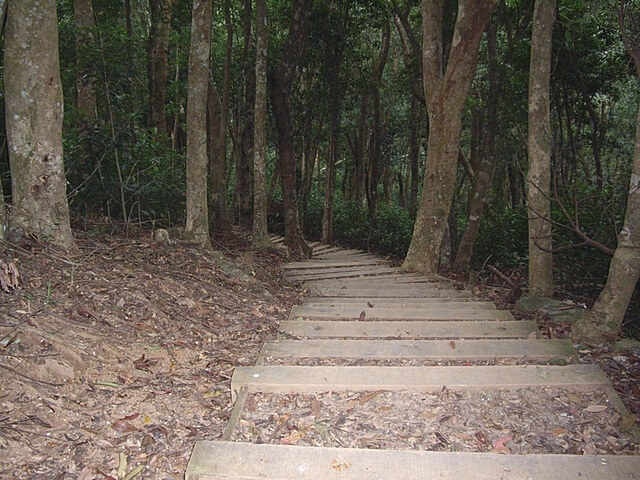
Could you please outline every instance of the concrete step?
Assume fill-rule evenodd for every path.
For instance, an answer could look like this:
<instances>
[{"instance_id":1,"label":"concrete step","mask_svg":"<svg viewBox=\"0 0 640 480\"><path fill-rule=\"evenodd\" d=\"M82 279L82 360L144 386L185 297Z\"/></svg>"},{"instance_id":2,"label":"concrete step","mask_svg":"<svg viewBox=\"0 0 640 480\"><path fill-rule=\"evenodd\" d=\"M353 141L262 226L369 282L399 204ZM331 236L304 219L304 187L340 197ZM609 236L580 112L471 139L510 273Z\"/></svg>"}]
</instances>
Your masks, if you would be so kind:
<instances>
[{"instance_id":1,"label":"concrete step","mask_svg":"<svg viewBox=\"0 0 640 480\"><path fill-rule=\"evenodd\" d=\"M425 451L357 449L258 444L201 440L197 442L186 470L185 480L230 480L411 480L444 479L471 480L636 480L640 478L640 456L538 455L504 455L485 453L432 452Z\"/></svg>"},{"instance_id":2,"label":"concrete step","mask_svg":"<svg viewBox=\"0 0 640 480\"><path fill-rule=\"evenodd\" d=\"M430 360L461 360L474 361L500 359L526 359L540 361L546 361L552 359L561 359L571 362L577 358L577 354L569 340L554 339L496 340L369 340L290 340L282 339L265 343L260 354L261 359L276 358L332 358L355 359L407 359Z\"/></svg>"},{"instance_id":3,"label":"concrete step","mask_svg":"<svg viewBox=\"0 0 640 480\"><path fill-rule=\"evenodd\" d=\"M427 320L439 320L443 321L454 320L468 320L472 321L487 320L514 320L511 311L490 309L470 303L466 305L446 305L445 309L438 305L427 305L418 308L400 307L382 307L364 308L341 306L332 307L326 306L313 306L309 305L293 306L289 319L324 320Z\"/></svg>"},{"instance_id":4,"label":"concrete step","mask_svg":"<svg viewBox=\"0 0 640 480\"><path fill-rule=\"evenodd\" d=\"M281 322L279 331L281 335L297 337L316 338L356 338L371 339L375 338L390 339L446 339L507 338L516 339L537 338L537 324L532 321L425 321L418 320L408 321L346 321L332 320L304 321L294 320Z\"/></svg>"},{"instance_id":5,"label":"concrete step","mask_svg":"<svg viewBox=\"0 0 640 480\"><path fill-rule=\"evenodd\" d=\"M515 366L270 366L236 367L231 380L232 397L242 388L246 388L248 392L315 393L327 391L394 391L403 390L415 392L439 392L444 387L451 390L514 389L538 387L592 388L610 385L603 371L595 365L574 365L558 366L536 365L519 365Z\"/></svg>"}]
</instances>

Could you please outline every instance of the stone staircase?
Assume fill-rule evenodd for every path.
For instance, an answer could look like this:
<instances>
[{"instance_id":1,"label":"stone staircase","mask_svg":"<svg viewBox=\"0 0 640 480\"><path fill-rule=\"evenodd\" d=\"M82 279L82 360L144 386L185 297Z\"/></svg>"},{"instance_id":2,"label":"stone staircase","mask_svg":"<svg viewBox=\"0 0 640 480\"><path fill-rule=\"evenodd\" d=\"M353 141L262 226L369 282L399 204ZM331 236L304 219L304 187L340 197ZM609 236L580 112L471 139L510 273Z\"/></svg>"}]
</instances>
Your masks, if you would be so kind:
<instances>
[{"instance_id":1,"label":"stone staircase","mask_svg":"<svg viewBox=\"0 0 640 480\"><path fill-rule=\"evenodd\" d=\"M265 343L255 367L236 367L231 384L234 408L222 441L199 441L195 446L186 473L186 480L243 479L454 479L557 480L572 479L617 480L640 479L640 457L631 455L567 455L545 454L510 455L487 453L393 449L346 448L241 442L233 440L250 396L259 392L289 395L319 395L329 392L373 392L366 399L384 392L428 393L536 389L596 390L606 392L610 409L617 409L622 417L628 414L602 371L595 365L575 364L577 356L569 340L540 339L535 322L516 321L510 312L497 310L493 303L474 299L469 292L455 289L446 279L399 272L384 260L364 252L314 243L314 259L284 265L285 277L309 290L303 305L293 307L289 319L280 324L278 339Z\"/></svg>"}]
</instances>

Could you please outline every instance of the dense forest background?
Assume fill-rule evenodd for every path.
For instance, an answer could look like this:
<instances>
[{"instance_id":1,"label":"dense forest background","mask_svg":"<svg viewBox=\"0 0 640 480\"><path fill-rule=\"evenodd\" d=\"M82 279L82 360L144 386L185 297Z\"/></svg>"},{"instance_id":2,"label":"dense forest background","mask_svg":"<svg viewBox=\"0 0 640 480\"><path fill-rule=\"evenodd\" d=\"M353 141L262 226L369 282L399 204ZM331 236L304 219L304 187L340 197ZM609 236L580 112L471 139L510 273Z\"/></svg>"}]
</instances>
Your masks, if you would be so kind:
<instances>
[{"instance_id":1,"label":"dense forest background","mask_svg":"<svg viewBox=\"0 0 640 480\"><path fill-rule=\"evenodd\" d=\"M286 170L283 162L282 111L274 92L282 89L288 114L299 222L305 237L360 247L403 257L409 248L423 185L428 128L422 73L422 19L418 0L266 1L268 98L265 166L269 229L284 233L287 190L282 187ZM60 68L64 101L64 162L72 223L76 228L113 229L126 233L186 224L189 63L194 11L202 3L183 0L61 0L57 2ZM551 195L555 293L591 304L602 288L624 219L631 172L640 91L635 70L620 35L617 2L594 0L558 0L553 28L550 88ZM491 265L525 286L528 260L527 153L528 92L534 0L503 0L498 3L480 41L477 69L464 106L454 199L448 221L440 266L486 275ZM213 2L205 128L209 166L209 225L213 235L225 235L233 223L251 229L253 208L254 112L256 89L256 14L253 0L220 0ZM0 171L5 202L12 205L12 191L3 98L0 102ZM442 29L445 61L456 19L456 2L444 2ZM457 260L463 235L471 220L480 226L470 258ZM639 297L637 288L624 324L629 331L640 329ZM300 11L302 39L292 36ZM473 198L481 199L480 215L471 207Z\"/></svg>"}]
</instances>

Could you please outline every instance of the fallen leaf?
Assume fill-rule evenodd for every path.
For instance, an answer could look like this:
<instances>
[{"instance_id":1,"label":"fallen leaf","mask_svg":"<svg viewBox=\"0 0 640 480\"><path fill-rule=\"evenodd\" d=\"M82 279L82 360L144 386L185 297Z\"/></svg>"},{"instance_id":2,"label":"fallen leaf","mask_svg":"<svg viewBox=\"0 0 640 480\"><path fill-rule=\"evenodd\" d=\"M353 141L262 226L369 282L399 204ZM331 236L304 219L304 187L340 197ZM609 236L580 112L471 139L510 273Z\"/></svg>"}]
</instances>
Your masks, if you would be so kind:
<instances>
[{"instance_id":1,"label":"fallen leaf","mask_svg":"<svg viewBox=\"0 0 640 480\"><path fill-rule=\"evenodd\" d=\"M367 302L367 305L369 308L373 308L374 306L375 305L370 302Z\"/></svg>"},{"instance_id":2,"label":"fallen leaf","mask_svg":"<svg viewBox=\"0 0 640 480\"><path fill-rule=\"evenodd\" d=\"M120 433L125 433L134 432L138 430L136 427L127 421L123 419L118 419L113 423L112 428L113 428Z\"/></svg>"},{"instance_id":3,"label":"fallen leaf","mask_svg":"<svg viewBox=\"0 0 640 480\"><path fill-rule=\"evenodd\" d=\"M450 341L450 345L452 349L455 349L456 348L456 344L455 341Z\"/></svg>"},{"instance_id":4,"label":"fallen leaf","mask_svg":"<svg viewBox=\"0 0 640 480\"><path fill-rule=\"evenodd\" d=\"M332 468L337 471L341 471L350 468L350 463L348 462L341 461L337 459L335 459L332 463Z\"/></svg>"},{"instance_id":5,"label":"fallen leaf","mask_svg":"<svg viewBox=\"0 0 640 480\"><path fill-rule=\"evenodd\" d=\"M96 313L85 305L78 305L76 308L78 314L83 317L87 318L91 318L95 320L99 321L100 319Z\"/></svg>"},{"instance_id":6,"label":"fallen leaf","mask_svg":"<svg viewBox=\"0 0 640 480\"><path fill-rule=\"evenodd\" d=\"M365 319L366 313L364 310L360 313L359 318L359 320L362 321Z\"/></svg>"},{"instance_id":7,"label":"fallen leaf","mask_svg":"<svg viewBox=\"0 0 640 480\"><path fill-rule=\"evenodd\" d=\"M552 432L555 436L559 436L564 435L569 433L570 432L566 429L562 428L556 428L552 430Z\"/></svg>"},{"instance_id":8,"label":"fallen leaf","mask_svg":"<svg viewBox=\"0 0 640 480\"><path fill-rule=\"evenodd\" d=\"M381 390L379 391L371 392L362 394L359 398L358 401L360 405L361 405L381 394L383 391Z\"/></svg>"},{"instance_id":9,"label":"fallen leaf","mask_svg":"<svg viewBox=\"0 0 640 480\"><path fill-rule=\"evenodd\" d=\"M150 368L157 365L161 358L157 357L146 358L145 353L141 357L133 361L134 367L139 370L150 371Z\"/></svg>"},{"instance_id":10,"label":"fallen leaf","mask_svg":"<svg viewBox=\"0 0 640 480\"><path fill-rule=\"evenodd\" d=\"M605 405L591 405L584 410L591 413L597 413L605 411L608 407Z\"/></svg>"},{"instance_id":11,"label":"fallen leaf","mask_svg":"<svg viewBox=\"0 0 640 480\"><path fill-rule=\"evenodd\" d=\"M574 403L578 403L580 402L580 398L576 395L571 393L567 393L566 395L569 400Z\"/></svg>"},{"instance_id":12,"label":"fallen leaf","mask_svg":"<svg viewBox=\"0 0 640 480\"><path fill-rule=\"evenodd\" d=\"M474 435L478 442L483 445L487 445L488 443L488 441L486 437L483 432L479 431Z\"/></svg>"},{"instance_id":13,"label":"fallen leaf","mask_svg":"<svg viewBox=\"0 0 640 480\"><path fill-rule=\"evenodd\" d=\"M504 444L509 441L513 439L513 437L510 433L501 437L495 441L493 443L493 447L497 449L499 449L504 448Z\"/></svg>"}]
</instances>

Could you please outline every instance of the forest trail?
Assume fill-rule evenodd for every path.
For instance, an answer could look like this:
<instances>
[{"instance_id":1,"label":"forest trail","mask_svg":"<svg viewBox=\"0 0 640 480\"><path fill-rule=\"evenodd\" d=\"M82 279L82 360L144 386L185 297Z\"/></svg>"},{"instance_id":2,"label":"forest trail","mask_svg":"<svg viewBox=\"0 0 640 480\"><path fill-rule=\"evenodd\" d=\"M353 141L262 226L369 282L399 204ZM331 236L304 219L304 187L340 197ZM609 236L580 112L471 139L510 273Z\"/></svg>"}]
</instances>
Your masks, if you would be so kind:
<instances>
[{"instance_id":1,"label":"forest trail","mask_svg":"<svg viewBox=\"0 0 640 480\"><path fill-rule=\"evenodd\" d=\"M542 339L535 322L515 320L512 314L453 286L448 279L401 272L385 260L358 250L348 250L315 243L313 260L283 265L287 280L303 285L308 293L302 305L293 307L288 320L281 322L277 340L265 343L254 367L236 367L231 385L235 405L222 440L197 442L186 472L186 480L239 479L419 479L430 478L536 480L590 479L617 480L640 479L640 456L603 454L606 442L615 442L610 433L599 435L599 429L629 416L603 371L595 365L577 363L577 354L569 340Z\"/></svg>"}]
</instances>

